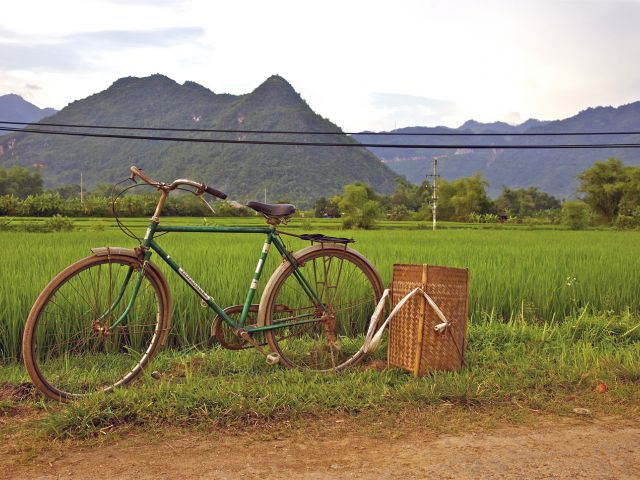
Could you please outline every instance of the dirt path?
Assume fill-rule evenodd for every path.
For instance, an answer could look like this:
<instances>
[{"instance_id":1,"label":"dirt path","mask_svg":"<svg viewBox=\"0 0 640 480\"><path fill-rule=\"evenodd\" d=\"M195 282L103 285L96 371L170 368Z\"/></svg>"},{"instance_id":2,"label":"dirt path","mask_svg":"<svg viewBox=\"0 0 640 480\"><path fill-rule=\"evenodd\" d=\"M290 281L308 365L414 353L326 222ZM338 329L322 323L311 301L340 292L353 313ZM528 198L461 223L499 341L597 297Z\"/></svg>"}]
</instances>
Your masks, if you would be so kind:
<instances>
[{"instance_id":1,"label":"dirt path","mask_svg":"<svg viewBox=\"0 0 640 480\"><path fill-rule=\"evenodd\" d=\"M7 464L5 457L0 477L9 478L122 478L128 479L187 478L245 479L252 478L298 478L321 479L363 478L522 479L640 479L640 423L609 420L596 420L590 423L565 421L534 426L499 428L486 433L451 435L430 433L421 427L403 427L401 432L351 430L344 424L329 428L299 430L267 440L256 440L256 435L212 436L182 434L162 440L131 436L106 446L78 447L67 449L57 458L25 465Z\"/></svg>"}]
</instances>

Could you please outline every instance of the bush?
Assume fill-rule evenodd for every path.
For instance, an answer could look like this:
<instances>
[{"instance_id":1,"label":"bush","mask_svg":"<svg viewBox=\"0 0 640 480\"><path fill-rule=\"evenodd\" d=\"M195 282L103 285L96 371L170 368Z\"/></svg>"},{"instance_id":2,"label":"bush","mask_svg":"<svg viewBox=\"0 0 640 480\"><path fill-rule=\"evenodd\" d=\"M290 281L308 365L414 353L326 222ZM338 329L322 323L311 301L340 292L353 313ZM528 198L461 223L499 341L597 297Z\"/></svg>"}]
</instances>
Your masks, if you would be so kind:
<instances>
[{"instance_id":1,"label":"bush","mask_svg":"<svg viewBox=\"0 0 640 480\"><path fill-rule=\"evenodd\" d=\"M387 218L390 220L395 221L407 220L411 217L411 213L407 207L403 205L393 205L390 210L387 214Z\"/></svg>"},{"instance_id":2,"label":"bush","mask_svg":"<svg viewBox=\"0 0 640 480\"><path fill-rule=\"evenodd\" d=\"M571 229L574 230L582 230L587 228L589 224L590 213L590 209L588 205L581 201L569 201L562 204L562 215L563 223Z\"/></svg>"},{"instance_id":3,"label":"bush","mask_svg":"<svg viewBox=\"0 0 640 480\"><path fill-rule=\"evenodd\" d=\"M73 231L74 227L73 221L67 217L64 217L58 214L44 221L44 224L46 231Z\"/></svg>"},{"instance_id":4,"label":"bush","mask_svg":"<svg viewBox=\"0 0 640 480\"><path fill-rule=\"evenodd\" d=\"M480 214L481 213L472 212L468 217L468 221L472 223L497 223L499 219L498 215L490 213Z\"/></svg>"},{"instance_id":5,"label":"bush","mask_svg":"<svg viewBox=\"0 0 640 480\"><path fill-rule=\"evenodd\" d=\"M633 216L629 215L619 214L616 218L615 223L615 227L620 230L633 229L638 227L639 223L637 219Z\"/></svg>"},{"instance_id":6,"label":"bush","mask_svg":"<svg viewBox=\"0 0 640 480\"><path fill-rule=\"evenodd\" d=\"M50 218L38 223L27 222L23 223L11 223L13 218L2 220L0 220L0 231L12 231L23 232L42 233L66 231L71 231L75 228L72 220L66 217L59 215L55 215Z\"/></svg>"},{"instance_id":7,"label":"bush","mask_svg":"<svg viewBox=\"0 0 640 480\"><path fill-rule=\"evenodd\" d=\"M12 225L10 225L10 224L13 219L14 218L8 218L4 219L0 219L0 231L7 231L12 230Z\"/></svg>"}]
</instances>

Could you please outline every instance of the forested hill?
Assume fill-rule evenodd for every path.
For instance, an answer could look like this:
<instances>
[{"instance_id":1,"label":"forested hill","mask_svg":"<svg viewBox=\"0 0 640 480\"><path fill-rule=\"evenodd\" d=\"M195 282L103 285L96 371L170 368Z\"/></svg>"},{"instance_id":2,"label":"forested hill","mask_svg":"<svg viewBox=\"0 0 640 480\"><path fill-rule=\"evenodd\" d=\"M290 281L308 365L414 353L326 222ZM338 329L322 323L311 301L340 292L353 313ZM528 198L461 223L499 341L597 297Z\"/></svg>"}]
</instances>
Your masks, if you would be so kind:
<instances>
[{"instance_id":1,"label":"forested hill","mask_svg":"<svg viewBox=\"0 0 640 480\"><path fill-rule=\"evenodd\" d=\"M0 120L22 122L35 122L54 114L58 111L51 108L40 108L33 104L25 100L21 96L14 94L0 95Z\"/></svg>"},{"instance_id":2,"label":"forested hill","mask_svg":"<svg viewBox=\"0 0 640 480\"><path fill-rule=\"evenodd\" d=\"M427 173L431 173L433 156L439 156L439 173L449 179L468 176L481 171L489 182L489 194L497 197L503 186L516 187L538 186L541 190L561 198L572 196L578 184L575 176L589 167L596 161L615 156L630 165L640 165L640 149L621 149L531 150L479 149L473 150L462 148L455 150L434 149L416 150L404 149L400 146L407 143L450 144L462 145L467 144L497 145L501 143L530 145L544 143L640 143L640 135L619 135L615 136L525 137L506 136L502 137L420 137L412 136L404 137L384 136L385 143L398 143L398 149L370 149L394 170L416 183L422 181ZM562 120L543 122L531 119L521 125L513 126L500 122L485 124L470 120L457 129L442 127L415 127L399 129L393 132L434 132L503 133L532 132L551 133L555 132L628 131L640 131L640 101L622 106L589 108L572 117ZM364 134L354 137L362 142L378 142L380 138Z\"/></svg>"},{"instance_id":3,"label":"forested hill","mask_svg":"<svg viewBox=\"0 0 640 480\"><path fill-rule=\"evenodd\" d=\"M359 180L370 184L378 191L388 193L394 189L397 175L365 148L265 146L188 143L53 136L34 134L13 134L0 137L0 166L41 164L43 176L49 187L79 182L80 171L88 186L100 182L112 182L127 177L130 164L137 164L155 178L166 181L179 177L190 177L201 180L226 192L240 200L263 199L266 187L268 201L288 200L307 206L316 198L338 193L344 185ZM336 132L326 136L296 136L295 140L356 143L342 134L339 127L315 113L286 80L279 76L272 76L250 93L242 95L217 94L194 82L179 84L167 77L158 74L143 78L130 77L119 79L106 90L70 104L55 115L46 119L48 123L218 129L326 131ZM229 134L158 132L162 135L236 139L267 139L266 136ZM278 135L267 138L273 140L293 138ZM121 132L145 135L149 132Z\"/></svg>"}]
</instances>

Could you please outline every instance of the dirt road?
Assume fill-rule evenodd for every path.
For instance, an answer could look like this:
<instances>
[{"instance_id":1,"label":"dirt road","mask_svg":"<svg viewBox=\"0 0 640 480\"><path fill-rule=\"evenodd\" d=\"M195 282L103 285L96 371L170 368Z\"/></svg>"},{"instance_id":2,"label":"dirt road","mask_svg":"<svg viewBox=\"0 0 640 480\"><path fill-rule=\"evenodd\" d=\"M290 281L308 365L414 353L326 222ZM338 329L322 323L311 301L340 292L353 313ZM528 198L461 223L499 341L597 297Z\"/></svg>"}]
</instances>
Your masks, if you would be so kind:
<instances>
[{"instance_id":1,"label":"dirt road","mask_svg":"<svg viewBox=\"0 0 640 480\"><path fill-rule=\"evenodd\" d=\"M303 429L264 440L256 439L255 433L229 436L180 433L164 440L130 436L109 445L87 447L79 446L67 449L55 458L18 464L5 458L0 478L96 478L155 479L159 478L228 479L295 479L391 478L416 479L428 478L451 479L640 479L640 422L607 420L547 422L538 426L504 427L485 432L451 435L430 433L422 427L402 427L401 431L393 430L375 431L359 429L353 431L342 421L333 428Z\"/></svg>"}]
</instances>

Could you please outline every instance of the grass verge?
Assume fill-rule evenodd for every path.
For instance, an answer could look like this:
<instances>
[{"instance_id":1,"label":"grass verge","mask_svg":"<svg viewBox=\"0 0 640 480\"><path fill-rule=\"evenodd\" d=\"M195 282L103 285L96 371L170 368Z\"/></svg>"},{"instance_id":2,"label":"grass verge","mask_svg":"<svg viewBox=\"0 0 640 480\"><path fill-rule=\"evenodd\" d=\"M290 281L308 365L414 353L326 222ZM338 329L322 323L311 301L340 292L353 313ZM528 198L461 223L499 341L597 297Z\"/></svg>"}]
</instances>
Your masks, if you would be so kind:
<instances>
[{"instance_id":1,"label":"grass verge","mask_svg":"<svg viewBox=\"0 0 640 480\"><path fill-rule=\"evenodd\" d=\"M500 412L502 418L516 417L523 411L572 416L575 407L590 409L592 413L631 417L640 414L640 321L634 316L584 315L558 323L530 324L518 319L507 323L489 320L469 326L468 367L460 372L438 372L418 380L398 370L380 368L379 360L343 373L324 375L279 369L266 365L260 355L253 351L232 352L216 349L204 352L164 351L153 361L151 369L160 372L160 380L153 379L149 373L132 387L107 395L96 395L65 405L47 402L16 387L27 380L22 368L16 364L0 367L0 378L5 383L0 395L0 418L6 425L20 408L30 408L35 419L23 423L20 429L49 438L83 439L120 429L183 427L192 428L206 427L243 428L251 425L336 415L404 414L422 409L462 409Z\"/></svg>"}]
</instances>

